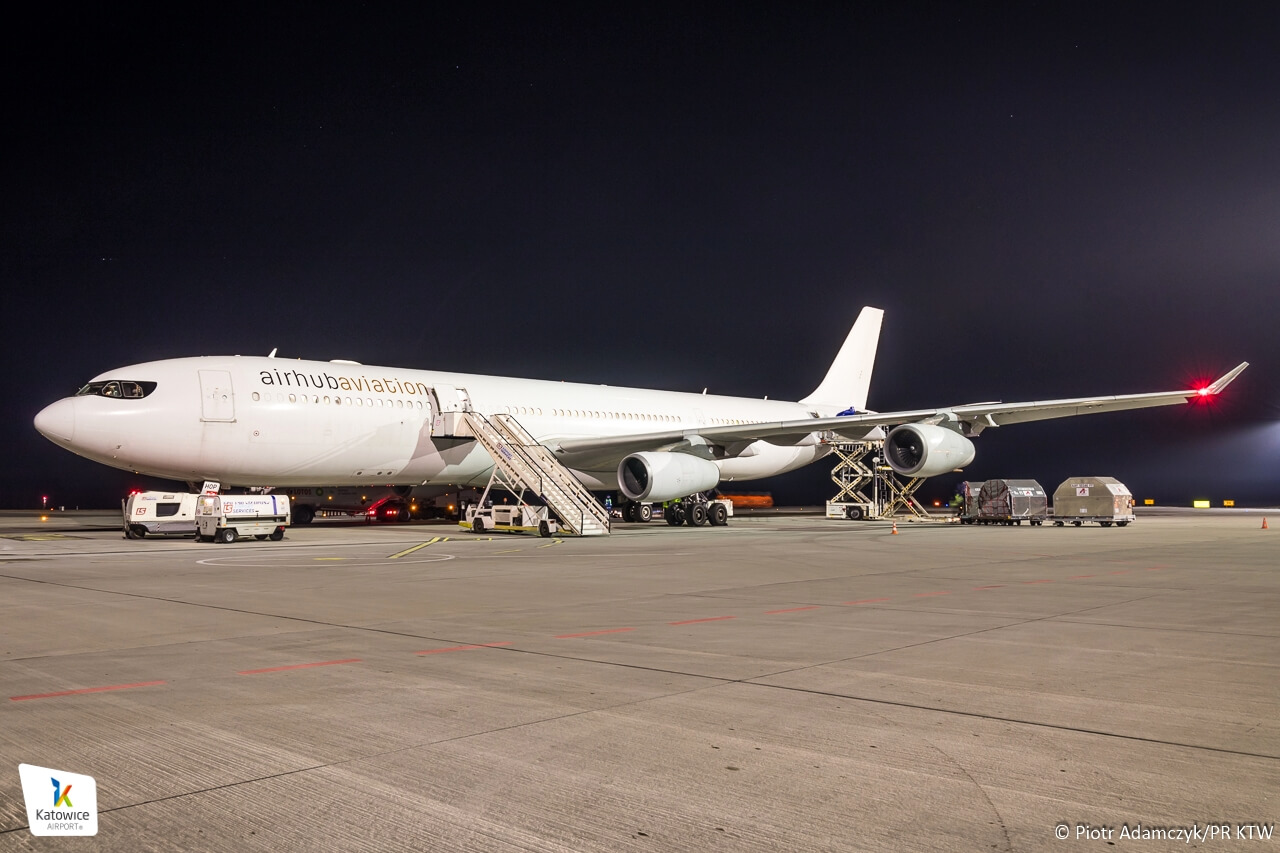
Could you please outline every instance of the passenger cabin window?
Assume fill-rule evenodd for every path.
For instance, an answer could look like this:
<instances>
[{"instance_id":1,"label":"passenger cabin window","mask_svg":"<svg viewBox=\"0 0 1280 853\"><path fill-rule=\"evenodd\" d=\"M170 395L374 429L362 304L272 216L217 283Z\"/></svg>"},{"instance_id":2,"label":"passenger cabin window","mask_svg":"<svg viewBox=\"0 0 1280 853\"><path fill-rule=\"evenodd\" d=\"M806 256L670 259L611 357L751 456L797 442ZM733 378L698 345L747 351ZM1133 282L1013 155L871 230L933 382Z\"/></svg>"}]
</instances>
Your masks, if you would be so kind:
<instances>
[{"instance_id":1,"label":"passenger cabin window","mask_svg":"<svg viewBox=\"0 0 1280 853\"><path fill-rule=\"evenodd\" d=\"M146 397L154 391L158 385L154 382L121 380L110 380L112 381L92 382L87 384L78 390L75 396L100 396L114 398L125 398L134 399Z\"/></svg>"}]
</instances>

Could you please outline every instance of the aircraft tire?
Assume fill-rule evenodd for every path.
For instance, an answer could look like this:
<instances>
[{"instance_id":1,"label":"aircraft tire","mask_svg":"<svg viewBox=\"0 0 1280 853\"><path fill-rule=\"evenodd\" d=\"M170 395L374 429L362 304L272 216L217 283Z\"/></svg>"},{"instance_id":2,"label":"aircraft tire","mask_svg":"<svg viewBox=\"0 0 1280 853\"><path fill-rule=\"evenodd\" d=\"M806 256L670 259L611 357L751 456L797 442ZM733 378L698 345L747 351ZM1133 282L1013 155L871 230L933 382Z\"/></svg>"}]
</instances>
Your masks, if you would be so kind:
<instances>
[{"instance_id":1,"label":"aircraft tire","mask_svg":"<svg viewBox=\"0 0 1280 853\"><path fill-rule=\"evenodd\" d=\"M674 506L664 509L664 517L667 523L671 526L681 526L684 522L684 513L679 507Z\"/></svg>"},{"instance_id":2,"label":"aircraft tire","mask_svg":"<svg viewBox=\"0 0 1280 853\"><path fill-rule=\"evenodd\" d=\"M653 512L652 505L644 503L636 503L634 513L634 520L639 523L649 523L652 519Z\"/></svg>"},{"instance_id":3,"label":"aircraft tire","mask_svg":"<svg viewBox=\"0 0 1280 853\"><path fill-rule=\"evenodd\" d=\"M687 522L689 526L701 527L706 525L707 521L707 511L705 505L698 503L694 503L689 509L687 515Z\"/></svg>"},{"instance_id":4,"label":"aircraft tire","mask_svg":"<svg viewBox=\"0 0 1280 853\"><path fill-rule=\"evenodd\" d=\"M726 526L728 522L728 514L726 508L721 504L717 503L709 504L708 513L708 519L712 526Z\"/></svg>"}]
</instances>

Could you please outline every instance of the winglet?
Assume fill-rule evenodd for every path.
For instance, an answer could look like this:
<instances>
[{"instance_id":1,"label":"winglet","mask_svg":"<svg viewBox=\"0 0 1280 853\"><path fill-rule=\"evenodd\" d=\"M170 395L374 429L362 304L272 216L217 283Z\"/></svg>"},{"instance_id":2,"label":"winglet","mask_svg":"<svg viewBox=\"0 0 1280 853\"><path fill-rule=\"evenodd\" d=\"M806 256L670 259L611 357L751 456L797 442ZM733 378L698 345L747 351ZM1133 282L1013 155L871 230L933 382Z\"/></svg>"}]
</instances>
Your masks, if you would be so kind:
<instances>
[{"instance_id":1,"label":"winglet","mask_svg":"<svg viewBox=\"0 0 1280 853\"><path fill-rule=\"evenodd\" d=\"M1248 362L1242 362L1242 363L1209 385L1202 393L1209 395L1215 395L1221 392L1241 373L1248 367Z\"/></svg>"}]
</instances>

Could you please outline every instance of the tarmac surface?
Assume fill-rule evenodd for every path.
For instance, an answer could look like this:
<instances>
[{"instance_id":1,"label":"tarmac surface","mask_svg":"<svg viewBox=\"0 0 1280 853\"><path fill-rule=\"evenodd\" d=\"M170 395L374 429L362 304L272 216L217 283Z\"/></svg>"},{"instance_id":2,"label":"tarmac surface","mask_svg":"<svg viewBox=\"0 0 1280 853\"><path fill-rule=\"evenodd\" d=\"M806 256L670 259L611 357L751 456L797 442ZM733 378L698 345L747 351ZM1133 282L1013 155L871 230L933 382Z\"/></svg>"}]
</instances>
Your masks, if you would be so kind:
<instances>
[{"instance_id":1,"label":"tarmac surface","mask_svg":"<svg viewBox=\"0 0 1280 853\"><path fill-rule=\"evenodd\" d=\"M447 524L292 527L284 541L208 545L184 539L125 541L108 513L6 514L0 518L0 849L158 850L743 851L1142 849L1280 849L1280 837L1252 841L1280 814L1280 530L1260 530L1262 512L1145 513L1129 528L973 527L945 524L850 522L799 515L741 517L725 529L618 524L610 538L475 537ZM31 836L17 771L20 761L96 777L100 831L92 841ZM1191 841L1142 839L1141 832L1196 828ZM1206 826L1227 824L1229 838L1205 837Z\"/></svg>"}]
</instances>

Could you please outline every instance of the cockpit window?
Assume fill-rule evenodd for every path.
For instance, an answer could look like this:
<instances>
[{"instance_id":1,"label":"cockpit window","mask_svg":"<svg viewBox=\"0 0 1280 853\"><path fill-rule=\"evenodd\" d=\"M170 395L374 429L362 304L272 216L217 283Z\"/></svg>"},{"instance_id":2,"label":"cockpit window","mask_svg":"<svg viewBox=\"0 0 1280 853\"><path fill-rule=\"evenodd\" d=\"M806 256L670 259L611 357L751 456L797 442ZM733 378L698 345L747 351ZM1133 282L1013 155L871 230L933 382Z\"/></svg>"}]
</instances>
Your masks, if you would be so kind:
<instances>
[{"instance_id":1,"label":"cockpit window","mask_svg":"<svg viewBox=\"0 0 1280 853\"><path fill-rule=\"evenodd\" d=\"M142 398L147 396L155 390L157 383L153 382L121 380L113 380L101 382L92 382L79 389L75 396L101 396L115 398Z\"/></svg>"}]
</instances>

